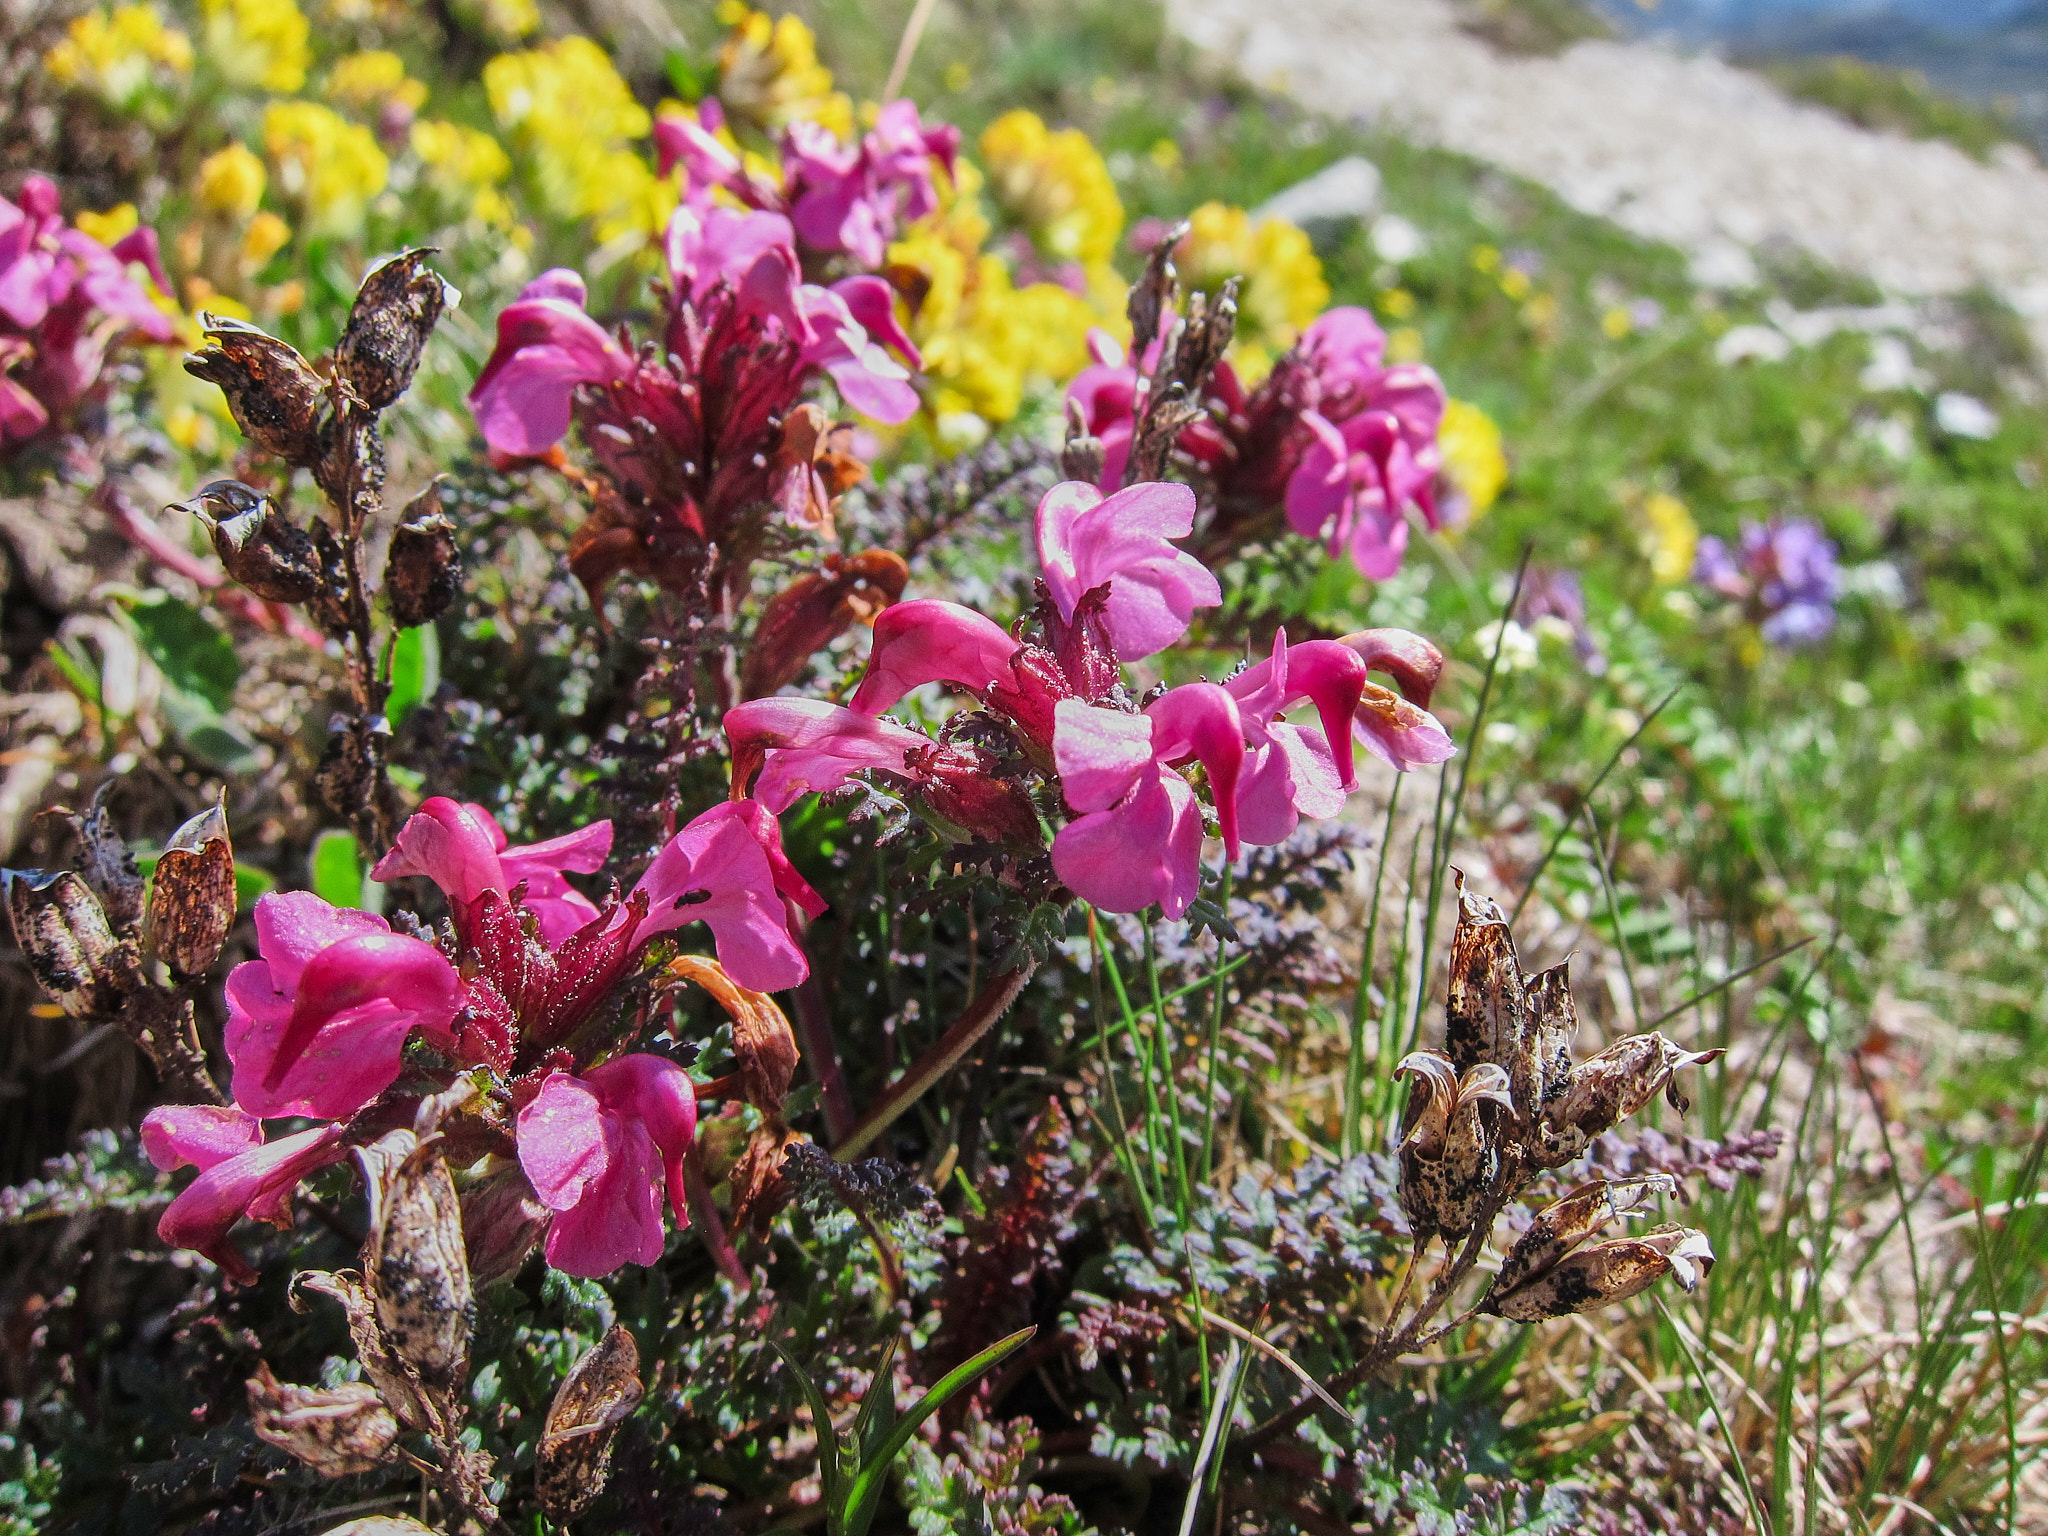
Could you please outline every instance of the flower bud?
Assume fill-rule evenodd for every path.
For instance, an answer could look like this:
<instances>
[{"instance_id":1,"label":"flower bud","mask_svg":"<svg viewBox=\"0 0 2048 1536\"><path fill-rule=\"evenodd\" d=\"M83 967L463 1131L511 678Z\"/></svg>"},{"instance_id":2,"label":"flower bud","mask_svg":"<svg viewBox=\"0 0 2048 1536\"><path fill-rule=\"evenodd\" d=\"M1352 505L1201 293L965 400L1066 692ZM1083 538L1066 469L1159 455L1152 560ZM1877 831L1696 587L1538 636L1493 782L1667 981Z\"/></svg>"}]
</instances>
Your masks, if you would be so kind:
<instances>
[{"instance_id":1,"label":"flower bud","mask_svg":"<svg viewBox=\"0 0 2048 1536\"><path fill-rule=\"evenodd\" d=\"M252 1425L258 1437L282 1449L329 1479L370 1471L391 1458L400 1426L373 1386L358 1382L323 1388L279 1383L266 1362L246 1384Z\"/></svg>"},{"instance_id":2,"label":"flower bud","mask_svg":"<svg viewBox=\"0 0 2048 1536\"><path fill-rule=\"evenodd\" d=\"M1494 1123L1483 1114L1485 1104L1512 1107L1506 1071L1493 1063L1480 1063L1458 1075L1448 1057L1427 1050L1410 1053L1395 1069L1395 1077L1414 1076L1417 1080L1405 1121L1399 1152L1401 1205L1419 1241L1439 1232L1453 1243L1470 1232L1480 1203L1499 1166Z\"/></svg>"},{"instance_id":3,"label":"flower bud","mask_svg":"<svg viewBox=\"0 0 2048 1536\"><path fill-rule=\"evenodd\" d=\"M202 313L201 321L210 345L185 359L186 372L221 388L240 429L258 447L297 467L310 467L322 456L320 418L326 385L295 349L248 323Z\"/></svg>"},{"instance_id":4,"label":"flower bud","mask_svg":"<svg viewBox=\"0 0 2048 1536\"><path fill-rule=\"evenodd\" d=\"M803 574L766 603L742 672L742 694L745 700L770 696L800 677L812 656L858 622L873 623L876 616L900 598L910 572L903 558L891 551L873 549L851 557L827 556L824 571Z\"/></svg>"},{"instance_id":5,"label":"flower bud","mask_svg":"<svg viewBox=\"0 0 2048 1536\"><path fill-rule=\"evenodd\" d=\"M390 406L408 389L426 343L444 308L460 296L424 263L432 249L424 248L405 252L382 263L365 276L334 354L336 369L361 403L376 412Z\"/></svg>"},{"instance_id":6,"label":"flower bud","mask_svg":"<svg viewBox=\"0 0 2048 1536\"><path fill-rule=\"evenodd\" d=\"M936 816L968 836L1020 848L1043 848L1044 830L1028 793L1016 780L996 777L976 756L955 747L936 745L915 749L906 755L906 767L914 774L921 802Z\"/></svg>"},{"instance_id":7,"label":"flower bud","mask_svg":"<svg viewBox=\"0 0 2048 1536\"><path fill-rule=\"evenodd\" d=\"M233 854L224 807L224 799L188 821L172 835L157 865L142 931L143 946L162 960L179 982L204 973L216 960L235 918L237 907Z\"/></svg>"},{"instance_id":8,"label":"flower bud","mask_svg":"<svg viewBox=\"0 0 2048 1536\"><path fill-rule=\"evenodd\" d=\"M431 622L447 610L459 592L463 570L454 524L440 509L438 480L413 500L405 510L405 519L392 535L382 589L385 602L395 624L403 629Z\"/></svg>"},{"instance_id":9,"label":"flower bud","mask_svg":"<svg viewBox=\"0 0 2048 1536\"><path fill-rule=\"evenodd\" d=\"M314 539L286 518L267 497L236 481L222 479L206 486L185 506L207 527L216 553L231 578L258 597L268 601L297 604L307 602L322 590L326 573Z\"/></svg>"},{"instance_id":10,"label":"flower bud","mask_svg":"<svg viewBox=\"0 0 2048 1536\"><path fill-rule=\"evenodd\" d=\"M461 1195L461 1220L473 1288L480 1290L516 1276L543 1236L552 1213L535 1194L522 1168L515 1164L470 1185Z\"/></svg>"},{"instance_id":11,"label":"flower bud","mask_svg":"<svg viewBox=\"0 0 2048 1536\"><path fill-rule=\"evenodd\" d=\"M71 1016L81 1018L113 1014L142 982L134 947L116 937L98 900L82 876L72 871L8 870L0 873L9 914L17 942L39 984Z\"/></svg>"},{"instance_id":12,"label":"flower bud","mask_svg":"<svg viewBox=\"0 0 2048 1536\"><path fill-rule=\"evenodd\" d=\"M568 1524L598 1496L607 1480L612 1448L619 1427L641 1402L645 1391L638 1377L638 1350L632 1334L615 1323L600 1341L575 1362L553 1399L536 1453L536 1491L544 1511L556 1524Z\"/></svg>"}]
</instances>

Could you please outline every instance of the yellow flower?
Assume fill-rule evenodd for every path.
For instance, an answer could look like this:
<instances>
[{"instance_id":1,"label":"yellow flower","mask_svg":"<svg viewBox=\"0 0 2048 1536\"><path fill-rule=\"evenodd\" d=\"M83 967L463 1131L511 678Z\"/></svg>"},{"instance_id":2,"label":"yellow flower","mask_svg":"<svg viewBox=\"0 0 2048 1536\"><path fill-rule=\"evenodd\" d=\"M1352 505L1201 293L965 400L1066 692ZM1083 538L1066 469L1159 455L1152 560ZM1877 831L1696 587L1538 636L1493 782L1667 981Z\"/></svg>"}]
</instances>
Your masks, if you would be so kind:
<instances>
[{"instance_id":1,"label":"yellow flower","mask_svg":"<svg viewBox=\"0 0 2048 1536\"><path fill-rule=\"evenodd\" d=\"M423 120L414 122L409 133L412 152L429 168L432 183L454 198L468 198L470 215L494 227L509 228L515 220L510 203L498 189L511 172L511 161L496 139L478 130L443 120Z\"/></svg>"},{"instance_id":2,"label":"yellow flower","mask_svg":"<svg viewBox=\"0 0 2048 1536\"><path fill-rule=\"evenodd\" d=\"M428 89L424 83L407 76L404 63L395 53L382 50L370 50L347 55L336 62L327 79L325 93L328 99L362 111L376 110L388 102L396 102L408 111L416 111L426 100Z\"/></svg>"},{"instance_id":3,"label":"yellow flower","mask_svg":"<svg viewBox=\"0 0 2048 1536\"><path fill-rule=\"evenodd\" d=\"M74 221L77 228L102 245L111 246L139 226L139 214L134 204L125 202L103 212L80 212Z\"/></svg>"},{"instance_id":4,"label":"yellow flower","mask_svg":"<svg viewBox=\"0 0 2048 1536\"><path fill-rule=\"evenodd\" d=\"M275 93L294 93L303 86L309 59L307 20L291 0L199 0L205 23L204 39L207 58L229 82Z\"/></svg>"},{"instance_id":5,"label":"yellow flower","mask_svg":"<svg viewBox=\"0 0 2048 1536\"><path fill-rule=\"evenodd\" d=\"M1236 336L1229 356L1248 384L1263 378L1274 360L1329 303L1330 292L1307 235L1295 225L1276 219L1253 220L1244 209L1212 201L1196 208L1190 216L1191 232L1178 257L1178 266L1188 287L1215 294L1229 277L1241 277Z\"/></svg>"},{"instance_id":6,"label":"yellow flower","mask_svg":"<svg viewBox=\"0 0 2048 1536\"><path fill-rule=\"evenodd\" d=\"M115 106L128 107L156 81L159 68L178 76L190 73L194 56L190 41L182 31L166 26L160 13L152 3L116 6L111 12L97 9L73 20L64 37L46 53L44 63L50 74L62 84L90 89Z\"/></svg>"},{"instance_id":7,"label":"yellow flower","mask_svg":"<svg viewBox=\"0 0 2048 1536\"><path fill-rule=\"evenodd\" d=\"M1618 341L1627 337L1633 329L1633 318L1628 308L1616 304L1604 311L1601 320L1601 329L1609 339Z\"/></svg>"},{"instance_id":8,"label":"yellow flower","mask_svg":"<svg viewBox=\"0 0 2048 1536\"><path fill-rule=\"evenodd\" d=\"M267 184L267 173L261 159L239 142L224 147L200 162L194 192L203 209L239 220L249 218L259 206Z\"/></svg>"},{"instance_id":9,"label":"yellow flower","mask_svg":"<svg viewBox=\"0 0 2048 1536\"><path fill-rule=\"evenodd\" d=\"M644 158L624 145L649 133L652 121L596 43L572 35L533 50L500 55L485 65L483 79L494 114L531 166L543 206L557 217L590 221L602 242L650 237L662 228L676 198L672 182L658 180Z\"/></svg>"},{"instance_id":10,"label":"yellow flower","mask_svg":"<svg viewBox=\"0 0 2048 1536\"><path fill-rule=\"evenodd\" d=\"M983 132L979 145L995 200L1002 210L1024 228L1040 251L1052 257L1092 265L1112 258L1124 228L1124 212L1105 162L1088 137L1077 129L1052 130L1034 113L1020 109L1002 115Z\"/></svg>"},{"instance_id":11,"label":"yellow flower","mask_svg":"<svg viewBox=\"0 0 2048 1536\"><path fill-rule=\"evenodd\" d=\"M290 241L292 232L285 220L270 211L258 212L251 220L242 240L242 257L252 270L263 266Z\"/></svg>"},{"instance_id":12,"label":"yellow flower","mask_svg":"<svg viewBox=\"0 0 2048 1536\"><path fill-rule=\"evenodd\" d=\"M1379 307L1382 313L1391 319L1402 320L1412 315L1417 307L1417 301L1411 292L1403 288L1395 287L1381 292L1379 296Z\"/></svg>"},{"instance_id":13,"label":"yellow flower","mask_svg":"<svg viewBox=\"0 0 2048 1536\"><path fill-rule=\"evenodd\" d=\"M1479 244L1472 249L1470 260L1474 269L1482 273L1490 273L1496 270L1501 262L1501 253L1499 249L1489 244Z\"/></svg>"},{"instance_id":14,"label":"yellow flower","mask_svg":"<svg viewBox=\"0 0 2048 1536\"><path fill-rule=\"evenodd\" d=\"M771 19L766 13L740 5L720 8L720 17L732 28L719 53L719 99L734 116L767 133L799 120L817 121L844 141L854 136L854 118L849 97L834 90L833 74L818 61L814 32L793 14Z\"/></svg>"},{"instance_id":15,"label":"yellow flower","mask_svg":"<svg viewBox=\"0 0 2048 1536\"><path fill-rule=\"evenodd\" d=\"M1672 584L1686 579L1693 567L1699 536L1697 525L1683 502L1669 492L1652 493L1644 502L1642 509L1644 527L1641 539L1642 548L1650 563L1653 579L1660 584Z\"/></svg>"},{"instance_id":16,"label":"yellow flower","mask_svg":"<svg viewBox=\"0 0 2048 1536\"><path fill-rule=\"evenodd\" d=\"M309 235L346 237L360 232L370 200L386 187L390 164L369 129L344 119L325 106L305 101L276 101L265 108L264 143L281 191L304 207Z\"/></svg>"},{"instance_id":17,"label":"yellow flower","mask_svg":"<svg viewBox=\"0 0 2048 1536\"><path fill-rule=\"evenodd\" d=\"M1448 400L1438 435L1444 472L1463 497L1468 521L1484 514L1496 499L1510 472L1499 427L1479 406L1461 400Z\"/></svg>"},{"instance_id":18,"label":"yellow flower","mask_svg":"<svg viewBox=\"0 0 2048 1536\"><path fill-rule=\"evenodd\" d=\"M954 94L965 93L973 84L973 74L971 68L962 61L956 60L947 65L943 75L943 83L946 90Z\"/></svg>"},{"instance_id":19,"label":"yellow flower","mask_svg":"<svg viewBox=\"0 0 2048 1536\"><path fill-rule=\"evenodd\" d=\"M540 28L541 20L536 0L475 0L475 3L462 6L461 11L474 15L489 36L508 43L528 37Z\"/></svg>"}]
</instances>

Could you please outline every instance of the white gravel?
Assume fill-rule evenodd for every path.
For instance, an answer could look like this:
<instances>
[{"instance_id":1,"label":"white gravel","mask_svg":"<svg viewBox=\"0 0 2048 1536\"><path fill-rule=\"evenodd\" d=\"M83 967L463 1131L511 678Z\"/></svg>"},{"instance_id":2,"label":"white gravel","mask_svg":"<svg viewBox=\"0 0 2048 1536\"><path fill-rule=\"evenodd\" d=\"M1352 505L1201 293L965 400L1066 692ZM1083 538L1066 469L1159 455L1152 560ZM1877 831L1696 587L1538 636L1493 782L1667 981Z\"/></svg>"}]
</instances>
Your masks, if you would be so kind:
<instances>
[{"instance_id":1,"label":"white gravel","mask_svg":"<svg viewBox=\"0 0 2048 1536\"><path fill-rule=\"evenodd\" d=\"M1948 145L1868 132L1828 113L1793 102L1766 82L1709 56L1683 56L1648 43L1584 42L1553 58L1509 57L1460 29L1448 0L1165 0L1175 27L1259 83L1281 89L1321 112L1381 122L1550 186L1574 207L1686 250L1701 280L1738 287L1754 272L1746 251L1766 242L1787 240L1833 266L1867 275L1891 293L1911 297L1952 293L1984 282L2024 313L2048 355L2048 171L2018 151L1984 165Z\"/></svg>"}]
</instances>

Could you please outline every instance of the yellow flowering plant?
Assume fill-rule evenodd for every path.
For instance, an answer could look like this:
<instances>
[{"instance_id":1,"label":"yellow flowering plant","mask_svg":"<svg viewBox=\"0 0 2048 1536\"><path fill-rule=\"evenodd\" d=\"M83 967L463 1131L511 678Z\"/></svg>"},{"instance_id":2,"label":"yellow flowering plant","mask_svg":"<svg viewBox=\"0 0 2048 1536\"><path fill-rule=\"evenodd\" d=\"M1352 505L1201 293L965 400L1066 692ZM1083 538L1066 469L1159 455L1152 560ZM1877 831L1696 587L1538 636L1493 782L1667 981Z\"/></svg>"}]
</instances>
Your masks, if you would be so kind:
<instances>
[{"instance_id":1,"label":"yellow flowering plant","mask_svg":"<svg viewBox=\"0 0 2048 1536\"><path fill-rule=\"evenodd\" d=\"M44 63L52 78L69 87L88 90L118 111L164 115L169 97L180 88L193 69L194 51L187 33L169 24L155 4L140 3L93 10L72 20L64 37L45 54Z\"/></svg>"}]
</instances>

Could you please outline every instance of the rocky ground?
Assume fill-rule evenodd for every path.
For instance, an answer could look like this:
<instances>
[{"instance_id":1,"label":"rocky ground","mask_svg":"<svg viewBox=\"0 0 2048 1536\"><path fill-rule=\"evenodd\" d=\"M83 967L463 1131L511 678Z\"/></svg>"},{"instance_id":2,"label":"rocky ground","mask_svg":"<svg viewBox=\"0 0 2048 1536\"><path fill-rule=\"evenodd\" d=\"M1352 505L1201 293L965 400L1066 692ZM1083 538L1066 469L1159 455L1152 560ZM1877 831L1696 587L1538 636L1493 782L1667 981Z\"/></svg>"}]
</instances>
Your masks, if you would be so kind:
<instances>
[{"instance_id":1,"label":"rocky ground","mask_svg":"<svg viewBox=\"0 0 2048 1536\"><path fill-rule=\"evenodd\" d=\"M1553 57L1508 56L1461 27L1459 10L1445 0L1166 0L1173 24L1195 43L1229 58L1255 81L1284 89L1318 111L1379 121L1548 185L1575 207L1688 251L1701 282L1739 288L1754 277L1753 251L1770 244L1790 244L1833 266L1870 277L1893 295L1930 297L1988 285L2024 315L2048 354L2048 171L2015 146L1982 164L1949 145L1874 133L1787 98L1764 81L1706 55L1683 56L1648 43L1582 42Z\"/></svg>"}]
</instances>

